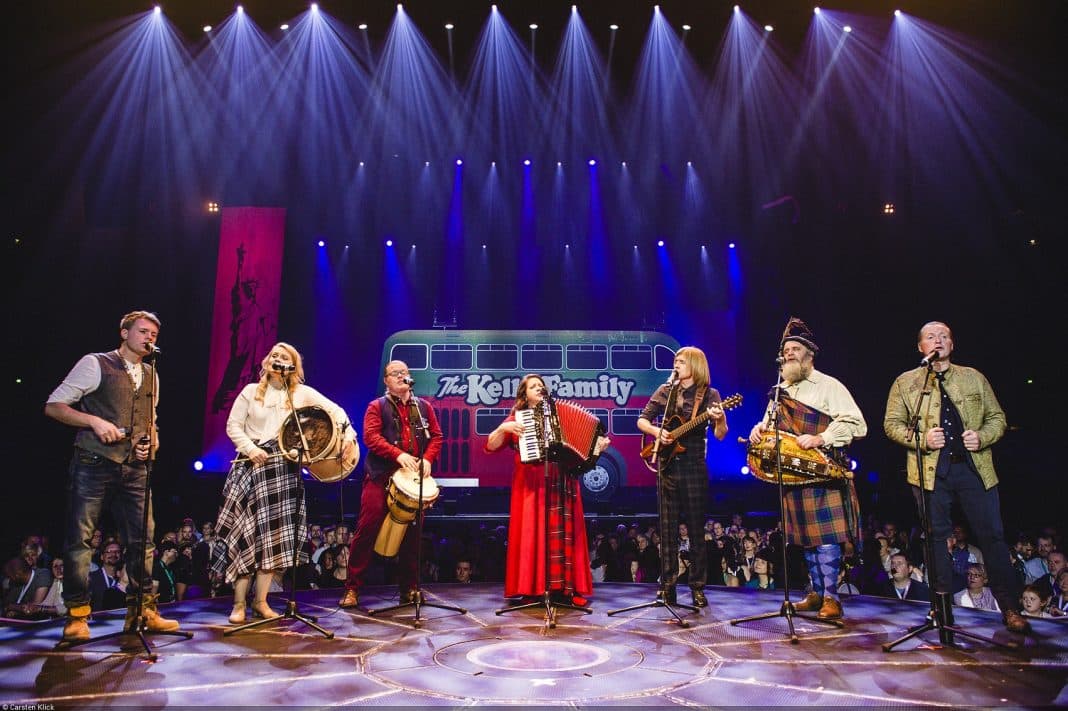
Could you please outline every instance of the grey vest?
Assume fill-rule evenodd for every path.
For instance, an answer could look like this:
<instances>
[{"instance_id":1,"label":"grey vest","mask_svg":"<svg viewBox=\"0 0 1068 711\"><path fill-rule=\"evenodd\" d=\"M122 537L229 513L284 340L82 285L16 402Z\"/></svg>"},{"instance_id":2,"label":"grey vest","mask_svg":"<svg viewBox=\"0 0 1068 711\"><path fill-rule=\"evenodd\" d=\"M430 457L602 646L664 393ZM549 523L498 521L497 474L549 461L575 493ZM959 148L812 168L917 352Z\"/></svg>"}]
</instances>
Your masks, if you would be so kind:
<instances>
[{"instance_id":1,"label":"grey vest","mask_svg":"<svg viewBox=\"0 0 1068 711\"><path fill-rule=\"evenodd\" d=\"M98 361L101 372L100 386L80 400L79 405L81 410L110 422L126 430L126 436L114 444L106 444L99 440L91 428L78 429L75 438L74 446L100 455L117 463L132 461L133 447L142 436L149 433L150 416L155 385L154 367L142 362L142 385L135 393L132 381L125 368L124 359L116 352L112 352L94 354Z\"/></svg>"}]
</instances>

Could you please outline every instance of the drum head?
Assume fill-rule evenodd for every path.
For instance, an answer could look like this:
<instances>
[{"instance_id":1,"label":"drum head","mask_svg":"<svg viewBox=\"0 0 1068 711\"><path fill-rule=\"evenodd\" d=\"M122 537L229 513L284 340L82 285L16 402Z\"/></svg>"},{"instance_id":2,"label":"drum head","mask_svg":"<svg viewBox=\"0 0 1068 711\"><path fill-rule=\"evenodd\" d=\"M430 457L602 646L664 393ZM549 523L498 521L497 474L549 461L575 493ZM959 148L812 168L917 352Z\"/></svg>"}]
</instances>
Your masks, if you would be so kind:
<instances>
[{"instance_id":1,"label":"drum head","mask_svg":"<svg viewBox=\"0 0 1068 711\"><path fill-rule=\"evenodd\" d=\"M291 450L299 449L301 442L300 432L302 430L308 446L303 458L306 464L315 462L332 453L336 443L337 433L334 421L326 411L317 406L306 406L298 409L287 417L280 430L279 439L281 448L287 459L296 461L295 457L291 456ZM299 420L300 428L298 428L296 416Z\"/></svg>"},{"instance_id":2,"label":"drum head","mask_svg":"<svg viewBox=\"0 0 1068 711\"><path fill-rule=\"evenodd\" d=\"M404 469L400 469L393 474L391 482L399 497L403 497L414 505L419 501L419 476L415 472ZM439 489L434 479L428 476L423 479L423 486L422 497L425 507L435 501L439 494Z\"/></svg>"}]
</instances>

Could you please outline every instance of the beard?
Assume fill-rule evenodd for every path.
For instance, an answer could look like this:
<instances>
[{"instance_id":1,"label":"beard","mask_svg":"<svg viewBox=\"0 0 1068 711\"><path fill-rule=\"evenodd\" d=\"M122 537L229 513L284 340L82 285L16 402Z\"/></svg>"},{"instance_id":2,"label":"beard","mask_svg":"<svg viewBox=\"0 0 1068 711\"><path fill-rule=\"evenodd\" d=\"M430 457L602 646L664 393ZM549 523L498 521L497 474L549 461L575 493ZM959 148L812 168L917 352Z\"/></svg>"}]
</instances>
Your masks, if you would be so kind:
<instances>
[{"instance_id":1,"label":"beard","mask_svg":"<svg viewBox=\"0 0 1068 711\"><path fill-rule=\"evenodd\" d=\"M813 366L811 360L807 360L802 362L796 361L788 361L783 364L782 369L782 374L785 381L791 385L807 378L813 372Z\"/></svg>"}]
</instances>

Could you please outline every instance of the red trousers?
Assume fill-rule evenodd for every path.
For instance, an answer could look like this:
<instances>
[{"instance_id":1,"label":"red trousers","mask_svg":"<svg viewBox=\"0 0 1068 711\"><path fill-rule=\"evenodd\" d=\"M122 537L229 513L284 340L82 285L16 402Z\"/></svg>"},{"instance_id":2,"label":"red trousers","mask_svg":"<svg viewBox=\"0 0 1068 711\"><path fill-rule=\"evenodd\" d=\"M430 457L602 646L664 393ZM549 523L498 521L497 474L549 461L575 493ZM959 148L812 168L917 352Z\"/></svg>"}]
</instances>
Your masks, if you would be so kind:
<instances>
[{"instance_id":1,"label":"red trousers","mask_svg":"<svg viewBox=\"0 0 1068 711\"><path fill-rule=\"evenodd\" d=\"M345 587L358 593L365 572L371 561L375 541L387 514L387 494L388 476L377 480L365 477L363 484L360 509L355 532L349 547L348 576ZM420 513L413 524L419 525L409 525L398 552L398 583L400 591L405 592L417 586L418 580L417 556L423 517Z\"/></svg>"}]
</instances>

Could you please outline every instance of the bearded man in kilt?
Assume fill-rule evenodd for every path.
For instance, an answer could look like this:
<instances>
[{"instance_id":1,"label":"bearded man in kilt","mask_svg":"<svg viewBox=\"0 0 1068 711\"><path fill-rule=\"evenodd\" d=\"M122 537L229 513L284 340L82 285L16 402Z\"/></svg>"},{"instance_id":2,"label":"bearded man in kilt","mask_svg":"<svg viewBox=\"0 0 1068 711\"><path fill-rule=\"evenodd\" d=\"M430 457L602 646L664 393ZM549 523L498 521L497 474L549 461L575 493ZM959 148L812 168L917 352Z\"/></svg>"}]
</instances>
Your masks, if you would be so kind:
<instances>
[{"instance_id":1,"label":"bearded man in kilt","mask_svg":"<svg viewBox=\"0 0 1068 711\"><path fill-rule=\"evenodd\" d=\"M781 340L782 374L783 380L777 413L771 398L764 419L752 428L749 439L752 444L759 444L765 432L771 428L777 414L779 431L795 435L797 444L802 449L820 448L847 467L844 447L867 434L867 425L861 412L847 388L838 380L814 368L814 359L819 350L812 333L804 322L797 318L790 318ZM842 619L843 611L837 592L837 583L842 554L841 542L858 540L859 505L852 479L843 479L835 482L796 486L786 490L784 502L787 542L803 547L810 576L810 588L805 598L793 606L796 611L818 611L817 618L831 620Z\"/></svg>"}]
</instances>

